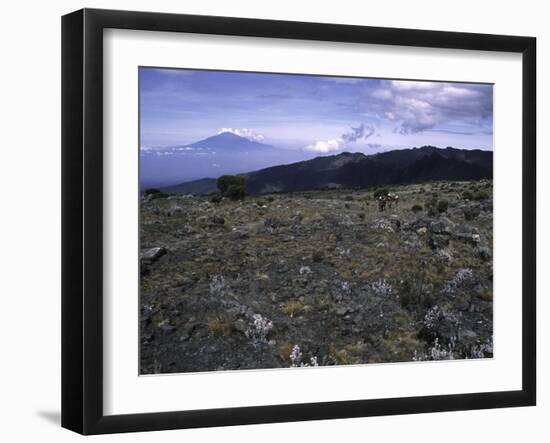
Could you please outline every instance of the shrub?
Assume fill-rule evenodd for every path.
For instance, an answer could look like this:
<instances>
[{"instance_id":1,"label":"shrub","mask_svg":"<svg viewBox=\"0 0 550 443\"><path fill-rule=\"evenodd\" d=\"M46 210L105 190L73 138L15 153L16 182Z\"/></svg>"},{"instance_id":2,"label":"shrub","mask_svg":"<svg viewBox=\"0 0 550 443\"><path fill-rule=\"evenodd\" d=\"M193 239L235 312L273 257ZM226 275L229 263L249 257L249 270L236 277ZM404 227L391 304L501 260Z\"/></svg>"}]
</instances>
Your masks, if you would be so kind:
<instances>
[{"instance_id":1,"label":"shrub","mask_svg":"<svg viewBox=\"0 0 550 443\"><path fill-rule=\"evenodd\" d=\"M488 199L489 198L489 194L487 192L481 191L479 192L478 192L474 195L473 199L477 201L482 200Z\"/></svg>"},{"instance_id":2,"label":"shrub","mask_svg":"<svg viewBox=\"0 0 550 443\"><path fill-rule=\"evenodd\" d=\"M353 196L349 195L345 196L344 200L347 201L352 201L354 200Z\"/></svg>"},{"instance_id":3,"label":"shrub","mask_svg":"<svg viewBox=\"0 0 550 443\"><path fill-rule=\"evenodd\" d=\"M414 213L417 213L423 210L423 207L420 205L416 204L412 206L411 209Z\"/></svg>"},{"instance_id":4,"label":"shrub","mask_svg":"<svg viewBox=\"0 0 550 443\"><path fill-rule=\"evenodd\" d=\"M434 217L438 214L437 205L437 198L433 197L430 198L430 199L426 201L425 206L428 216L433 217Z\"/></svg>"},{"instance_id":5,"label":"shrub","mask_svg":"<svg viewBox=\"0 0 550 443\"><path fill-rule=\"evenodd\" d=\"M292 318L297 315L298 315L302 312L304 307L301 303L297 302L289 302L282 308L282 312L289 317Z\"/></svg>"},{"instance_id":6,"label":"shrub","mask_svg":"<svg viewBox=\"0 0 550 443\"><path fill-rule=\"evenodd\" d=\"M222 198L223 197L219 194L215 194L210 197L210 201L213 203L217 203L221 202Z\"/></svg>"},{"instance_id":7,"label":"shrub","mask_svg":"<svg viewBox=\"0 0 550 443\"><path fill-rule=\"evenodd\" d=\"M476 218L480 213L480 209L476 208L464 208L463 211L464 216L465 220L470 221Z\"/></svg>"},{"instance_id":8,"label":"shrub","mask_svg":"<svg viewBox=\"0 0 550 443\"><path fill-rule=\"evenodd\" d=\"M473 198L473 193L469 191L464 191L462 194L462 198L466 200L472 200Z\"/></svg>"},{"instance_id":9,"label":"shrub","mask_svg":"<svg viewBox=\"0 0 550 443\"><path fill-rule=\"evenodd\" d=\"M318 251L314 251L312 255L312 258L313 262L318 263L323 261L324 256L322 252Z\"/></svg>"},{"instance_id":10,"label":"shrub","mask_svg":"<svg viewBox=\"0 0 550 443\"><path fill-rule=\"evenodd\" d=\"M242 176L223 175L217 179L217 185L220 192L223 196L227 196L233 199L236 199L244 197L246 190L246 178ZM232 195L235 197L237 198L233 198Z\"/></svg>"},{"instance_id":11,"label":"shrub","mask_svg":"<svg viewBox=\"0 0 550 443\"><path fill-rule=\"evenodd\" d=\"M302 361L303 355L299 346L295 345L292 349L291 354L290 352L289 358L291 362L291 367L314 367L318 366L318 361L317 356L310 357L310 363L303 363Z\"/></svg>"},{"instance_id":12,"label":"shrub","mask_svg":"<svg viewBox=\"0 0 550 443\"><path fill-rule=\"evenodd\" d=\"M215 336L227 336L231 335L234 331L234 327L232 322L224 320L218 319L215 319L208 321L207 326L208 324L208 329L211 334Z\"/></svg>"},{"instance_id":13,"label":"shrub","mask_svg":"<svg viewBox=\"0 0 550 443\"><path fill-rule=\"evenodd\" d=\"M427 215L430 217L436 217L438 214L438 212L434 206L429 206L427 209Z\"/></svg>"},{"instance_id":14,"label":"shrub","mask_svg":"<svg viewBox=\"0 0 550 443\"><path fill-rule=\"evenodd\" d=\"M273 328L273 323L269 320L260 314L254 314L252 317L252 322L248 326L245 332L245 336L250 339L253 345L257 346L264 343L267 343L267 336Z\"/></svg>"},{"instance_id":15,"label":"shrub","mask_svg":"<svg viewBox=\"0 0 550 443\"><path fill-rule=\"evenodd\" d=\"M449 204L450 203L446 200L440 200L437 204L437 210L441 213L447 211Z\"/></svg>"},{"instance_id":16,"label":"shrub","mask_svg":"<svg viewBox=\"0 0 550 443\"><path fill-rule=\"evenodd\" d=\"M268 196L270 197L267 197L268 202L273 202L275 200L273 196Z\"/></svg>"},{"instance_id":17,"label":"shrub","mask_svg":"<svg viewBox=\"0 0 550 443\"><path fill-rule=\"evenodd\" d=\"M408 308L411 303L411 295L408 293L404 293L399 296L399 301L402 308Z\"/></svg>"},{"instance_id":18,"label":"shrub","mask_svg":"<svg viewBox=\"0 0 550 443\"><path fill-rule=\"evenodd\" d=\"M170 195L168 194L160 191L155 193L149 194L150 198L149 196L150 199L155 199L166 198Z\"/></svg>"},{"instance_id":19,"label":"shrub","mask_svg":"<svg viewBox=\"0 0 550 443\"><path fill-rule=\"evenodd\" d=\"M232 200L236 201L244 198L246 194L246 190L245 185L231 184L228 188L225 194L228 197Z\"/></svg>"},{"instance_id":20,"label":"shrub","mask_svg":"<svg viewBox=\"0 0 550 443\"><path fill-rule=\"evenodd\" d=\"M146 196L152 194L160 193L161 191L159 189L153 188L149 188L144 191L144 195Z\"/></svg>"}]
</instances>

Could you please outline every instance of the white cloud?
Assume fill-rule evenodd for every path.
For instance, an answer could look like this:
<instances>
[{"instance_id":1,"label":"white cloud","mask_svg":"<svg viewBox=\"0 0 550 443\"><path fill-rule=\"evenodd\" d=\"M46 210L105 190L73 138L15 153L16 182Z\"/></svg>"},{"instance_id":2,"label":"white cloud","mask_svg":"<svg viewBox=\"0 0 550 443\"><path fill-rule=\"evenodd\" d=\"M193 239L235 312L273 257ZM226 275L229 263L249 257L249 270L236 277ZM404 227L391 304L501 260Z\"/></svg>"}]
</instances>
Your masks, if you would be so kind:
<instances>
[{"instance_id":1,"label":"white cloud","mask_svg":"<svg viewBox=\"0 0 550 443\"><path fill-rule=\"evenodd\" d=\"M361 78L345 77L322 77L322 80L329 82L345 84L353 84L358 83L363 81L365 80Z\"/></svg>"},{"instance_id":2,"label":"white cloud","mask_svg":"<svg viewBox=\"0 0 550 443\"><path fill-rule=\"evenodd\" d=\"M263 135L256 132L251 129L245 128L221 128L218 133L219 134L226 132L232 133L238 136L246 138L252 141L260 142L265 138Z\"/></svg>"},{"instance_id":3,"label":"white cloud","mask_svg":"<svg viewBox=\"0 0 550 443\"><path fill-rule=\"evenodd\" d=\"M341 150L345 142L341 139L331 139L333 140L318 141L305 147L305 150L315 152L321 153L325 153L337 151Z\"/></svg>"},{"instance_id":4,"label":"white cloud","mask_svg":"<svg viewBox=\"0 0 550 443\"><path fill-rule=\"evenodd\" d=\"M388 100L392 98L392 92L390 89L380 88L375 90L370 94L375 98L377 98L383 100Z\"/></svg>"},{"instance_id":5,"label":"white cloud","mask_svg":"<svg viewBox=\"0 0 550 443\"><path fill-rule=\"evenodd\" d=\"M432 129L442 124L457 123L478 126L486 119L492 117L492 88L488 85L415 81L383 81L380 87L371 92L371 96L374 100L368 104L372 110L385 117L397 125L396 131L402 134L415 133Z\"/></svg>"}]
</instances>

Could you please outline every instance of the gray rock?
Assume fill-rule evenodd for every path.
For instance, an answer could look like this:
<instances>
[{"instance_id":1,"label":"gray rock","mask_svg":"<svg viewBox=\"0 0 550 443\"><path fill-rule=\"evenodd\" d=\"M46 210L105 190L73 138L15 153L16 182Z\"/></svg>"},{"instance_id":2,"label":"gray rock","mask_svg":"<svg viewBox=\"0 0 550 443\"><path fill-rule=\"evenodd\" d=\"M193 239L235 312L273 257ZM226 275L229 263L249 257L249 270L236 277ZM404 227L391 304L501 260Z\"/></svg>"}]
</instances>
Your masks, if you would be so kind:
<instances>
[{"instance_id":1,"label":"gray rock","mask_svg":"<svg viewBox=\"0 0 550 443\"><path fill-rule=\"evenodd\" d=\"M152 263L162 256L167 252L166 248L162 247L153 247L155 248L142 249L140 252L140 259L142 263L146 264L150 264Z\"/></svg>"},{"instance_id":2,"label":"gray rock","mask_svg":"<svg viewBox=\"0 0 550 443\"><path fill-rule=\"evenodd\" d=\"M489 248L485 246L478 246L475 250L476 255L482 260L484 261L488 261L491 259L492 255L490 248Z\"/></svg>"},{"instance_id":3,"label":"gray rock","mask_svg":"<svg viewBox=\"0 0 550 443\"><path fill-rule=\"evenodd\" d=\"M429 229L432 233L436 234L445 235L451 235L454 228L455 228L455 224L446 217L442 217L438 220L430 223Z\"/></svg>"},{"instance_id":4,"label":"gray rock","mask_svg":"<svg viewBox=\"0 0 550 443\"><path fill-rule=\"evenodd\" d=\"M220 216L212 216L209 218L209 222L214 225L223 225L225 224L225 220L224 217Z\"/></svg>"}]
</instances>

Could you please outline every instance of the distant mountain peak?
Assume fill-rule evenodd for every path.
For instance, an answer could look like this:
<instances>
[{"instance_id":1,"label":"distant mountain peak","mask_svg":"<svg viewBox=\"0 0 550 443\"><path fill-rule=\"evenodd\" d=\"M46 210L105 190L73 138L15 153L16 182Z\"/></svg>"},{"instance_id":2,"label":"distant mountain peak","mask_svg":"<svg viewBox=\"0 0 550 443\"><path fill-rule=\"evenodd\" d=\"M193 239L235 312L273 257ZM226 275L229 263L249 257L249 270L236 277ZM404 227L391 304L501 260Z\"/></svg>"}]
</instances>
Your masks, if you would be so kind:
<instances>
[{"instance_id":1,"label":"distant mountain peak","mask_svg":"<svg viewBox=\"0 0 550 443\"><path fill-rule=\"evenodd\" d=\"M271 148L271 146L261 143L253 141L245 137L240 136L231 132L224 132L201 140L189 145L189 146L197 148L224 149L245 150Z\"/></svg>"}]
</instances>

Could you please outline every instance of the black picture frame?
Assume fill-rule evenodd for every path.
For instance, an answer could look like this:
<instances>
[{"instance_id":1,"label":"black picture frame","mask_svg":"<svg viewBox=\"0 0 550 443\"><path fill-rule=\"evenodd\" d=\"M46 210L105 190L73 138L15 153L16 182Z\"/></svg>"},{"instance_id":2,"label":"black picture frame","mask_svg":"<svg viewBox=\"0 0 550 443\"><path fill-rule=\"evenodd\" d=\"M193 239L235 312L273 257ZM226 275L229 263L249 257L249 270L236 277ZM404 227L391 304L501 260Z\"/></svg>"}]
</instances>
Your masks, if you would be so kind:
<instances>
[{"instance_id":1,"label":"black picture frame","mask_svg":"<svg viewBox=\"0 0 550 443\"><path fill-rule=\"evenodd\" d=\"M82 434L95 434L294 421L525 406L536 405L536 105L536 38L525 37L417 30L220 17L83 9L64 16L62 20L62 426ZM102 185L103 169L103 88L103 30L109 28L308 40L508 52L522 54L523 83L522 112L523 199L522 230L522 390L510 391L314 403L118 415L103 415L103 302L102 298L103 234Z\"/></svg>"}]
</instances>

